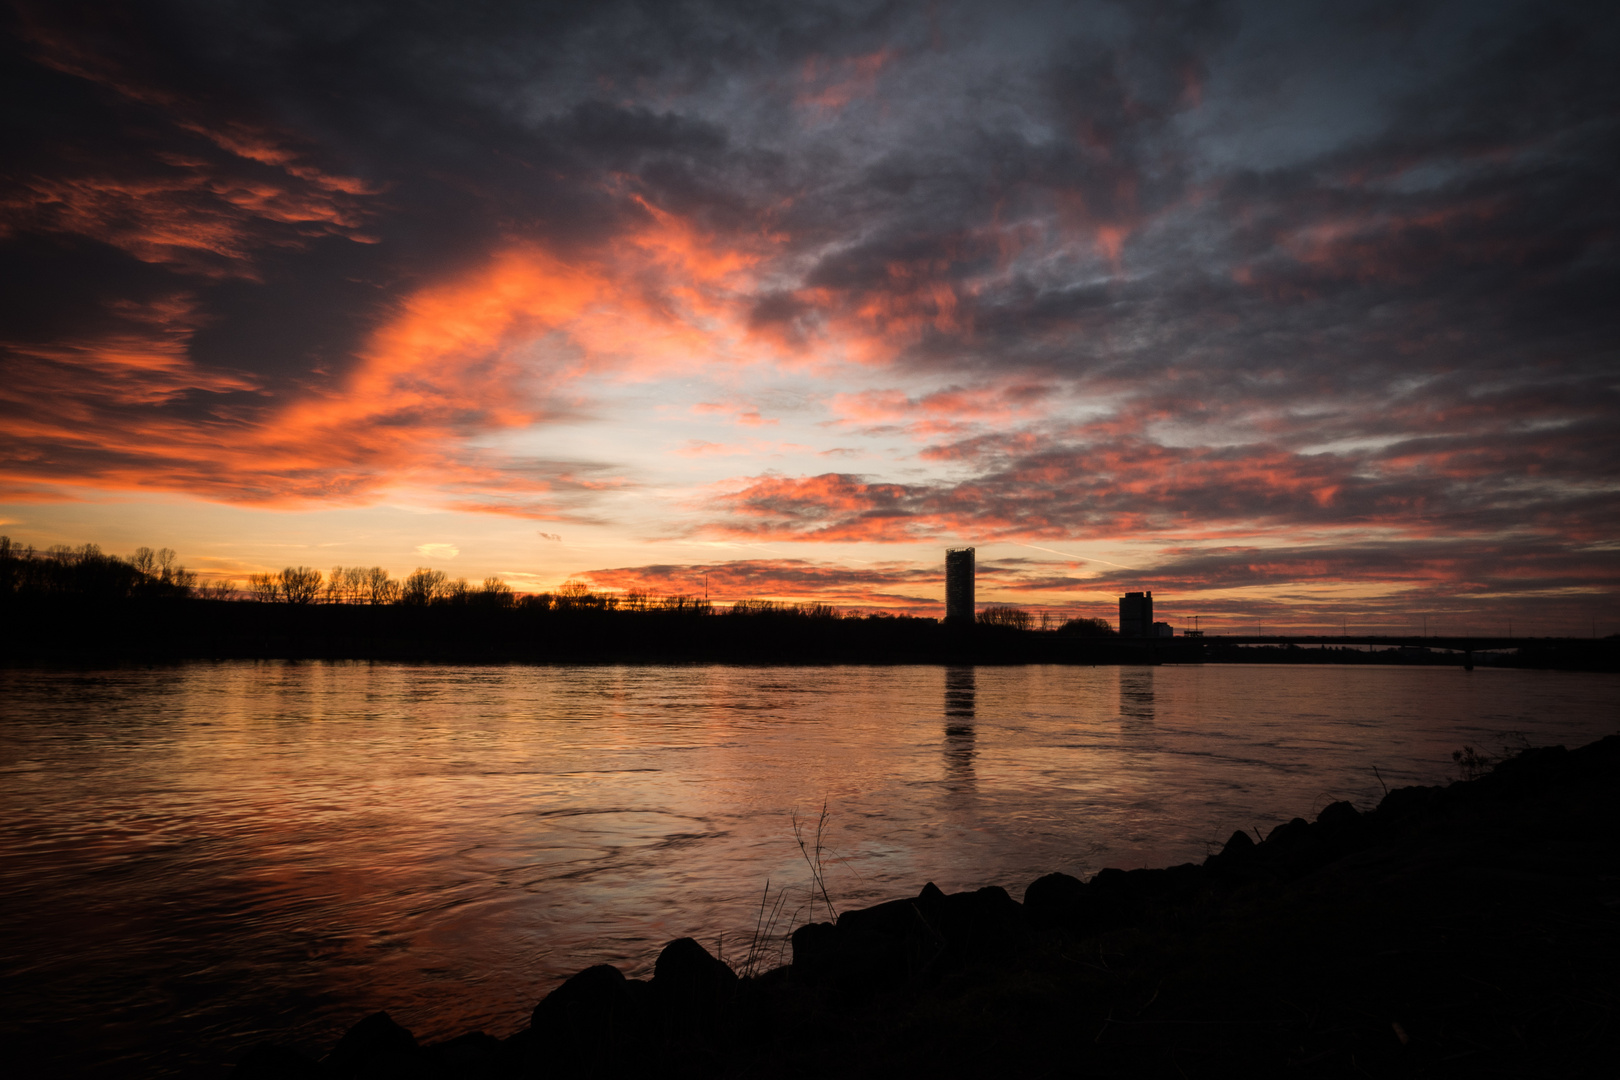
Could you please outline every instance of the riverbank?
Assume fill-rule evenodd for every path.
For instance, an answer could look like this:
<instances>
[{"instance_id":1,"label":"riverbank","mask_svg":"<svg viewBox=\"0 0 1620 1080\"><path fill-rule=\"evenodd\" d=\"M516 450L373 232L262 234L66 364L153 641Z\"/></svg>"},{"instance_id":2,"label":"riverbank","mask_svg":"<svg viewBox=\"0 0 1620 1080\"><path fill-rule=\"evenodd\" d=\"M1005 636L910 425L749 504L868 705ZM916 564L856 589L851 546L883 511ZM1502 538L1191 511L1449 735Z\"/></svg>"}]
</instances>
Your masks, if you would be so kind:
<instances>
[{"instance_id":1,"label":"riverbank","mask_svg":"<svg viewBox=\"0 0 1620 1080\"><path fill-rule=\"evenodd\" d=\"M1620 841L1613 826L1620 783L1620 735L1577 750L1528 750L1474 779L1443 787L1398 789L1367 814L1335 802L1310 823L1298 818L1256 842L1242 830L1206 862L1161 870L1103 871L1086 883L1057 874L1032 882L1019 903L997 887L948 896L934 890L794 931L791 965L743 979L688 939L666 947L651 980L629 980L605 965L579 973L537 1005L529 1027L503 1042L476 1034L424 1048L380 1014L362 1021L319 1063L285 1050L263 1047L241 1064L237 1076L520 1076L576 1073L692 1076L1058 1074L1181 1076L1294 1072L1312 1076L1609 1075L1617 1049L1615 969L1620 961Z\"/></svg>"},{"instance_id":2,"label":"riverbank","mask_svg":"<svg viewBox=\"0 0 1620 1080\"><path fill-rule=\"evenodd\" d=\"M483 664L657 664L684 663L782 664L1109 665L1235 663L1514 667L1620 672L1620 639L1306 638L1306 648L1280 639L1189 637L1130 639L1111 634L988 624L948 626L934 619L897 615L836 616L831 610L742 605L722 612L702 606L631 609L557 609L536 604L496 607L474 603L426 605L287 604L172 597L12 597L0 604L0 663L12 665L100 665L169 663L190 660L348 660Z\"/></svg>"}]
</instances>

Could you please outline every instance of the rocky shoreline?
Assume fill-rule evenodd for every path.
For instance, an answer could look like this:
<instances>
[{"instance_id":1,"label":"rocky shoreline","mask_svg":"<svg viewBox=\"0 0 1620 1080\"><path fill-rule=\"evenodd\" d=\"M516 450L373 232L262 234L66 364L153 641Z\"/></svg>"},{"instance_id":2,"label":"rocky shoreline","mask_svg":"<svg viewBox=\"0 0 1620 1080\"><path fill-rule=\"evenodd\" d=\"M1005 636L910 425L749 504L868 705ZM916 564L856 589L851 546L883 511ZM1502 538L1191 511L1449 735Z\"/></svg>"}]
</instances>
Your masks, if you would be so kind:
<instances>
[{"instance_id":1,"label":"rocky shoreline","mask_svg":"<svg viewBox=\"0 0 1620 1080\"><path fill-rule=\"evenodd\" d=\"M1204 863L1149 870L1104 869L1088 881L1053 873L1030 883L1020 902L998 887L948 895L935 888L793 931L793 964L744 979L690 938L666 946L650 980L635 980L604 964L578 973L536 1005L528 1027L504 1041L477 1032L425 1047L381 1012L359 1022L319 1063L276 1045L257 1048L235 1070L241 1080L299 1077L517 1077L558 1075L789 1076L1028 1074L1388 1076L1612 1076L1620 1033L1620 734L1571 752L1560 747L1525 750L1468 781L1390 791L1374 811L1334 802L1310 822L1297 817L1260 840L1241 829Z\"/></svg>"}]
</instances>

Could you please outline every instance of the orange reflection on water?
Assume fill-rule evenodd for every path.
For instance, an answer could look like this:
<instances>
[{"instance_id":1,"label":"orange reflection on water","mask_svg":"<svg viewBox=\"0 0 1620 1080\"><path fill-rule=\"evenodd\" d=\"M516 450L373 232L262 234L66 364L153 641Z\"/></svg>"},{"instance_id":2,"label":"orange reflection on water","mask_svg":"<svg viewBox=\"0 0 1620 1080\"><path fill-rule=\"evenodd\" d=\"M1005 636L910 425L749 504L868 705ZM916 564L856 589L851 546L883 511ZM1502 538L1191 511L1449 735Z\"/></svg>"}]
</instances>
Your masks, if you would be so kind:
<instances>
[{"instance_id":1,"label":"orange reflection on water","mask_svg":"<svg viewBox=\"0 0 1620 1080\"><path fill-rule=\"evenodd\" d=\"M916 891L929 879L948 890L1000 883L1016 896L1037 875L1195 860L1230 831L1313 812L1327 796L1369 804L1381 795L1373 764L1391 784L1442 779L1462 742L1490 747L1512 729L1535 741L1576 743L1611 730L1620 714L1620 684L1600 676L1481 670L1208 666L1204 668L466 668L360 664L234 663L88 673L0 671L0 839L9 855L0 869L0 959L9 1036L44 1039L68 1071L121 1075L160 1061L203 1074L268 1031L318 1054L361 1015L382 1007L427 1040L478 1028L505 1036L560 978L598 961L645 973L664 942L687 934L740 961L767 878L805 918L809 879L790 825L830 810L828 872L834 902L845 909Z\"/></svg>"}]
</instances>

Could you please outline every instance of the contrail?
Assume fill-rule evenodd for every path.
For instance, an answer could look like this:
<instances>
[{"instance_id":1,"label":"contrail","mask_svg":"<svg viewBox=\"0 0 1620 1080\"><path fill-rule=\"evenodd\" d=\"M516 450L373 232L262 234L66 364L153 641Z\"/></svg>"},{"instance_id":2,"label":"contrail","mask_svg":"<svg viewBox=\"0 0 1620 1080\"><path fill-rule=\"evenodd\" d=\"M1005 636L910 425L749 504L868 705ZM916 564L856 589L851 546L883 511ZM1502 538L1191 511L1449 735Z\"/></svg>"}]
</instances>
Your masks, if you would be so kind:
<instances>
[{"instance_id":1,"label":"contrail","mask_svg":"<svg viewBox=\"0 0 1620 1080\"><path fill-rule=\"evenodd\" d=\"M1085 562L1097 562L1135 572L1143 572L1140 568L1136 568L1094 557L1077 555L1015 541L1011 543L1031 549L1051 553Z\"/></svg>"}]
</instances>

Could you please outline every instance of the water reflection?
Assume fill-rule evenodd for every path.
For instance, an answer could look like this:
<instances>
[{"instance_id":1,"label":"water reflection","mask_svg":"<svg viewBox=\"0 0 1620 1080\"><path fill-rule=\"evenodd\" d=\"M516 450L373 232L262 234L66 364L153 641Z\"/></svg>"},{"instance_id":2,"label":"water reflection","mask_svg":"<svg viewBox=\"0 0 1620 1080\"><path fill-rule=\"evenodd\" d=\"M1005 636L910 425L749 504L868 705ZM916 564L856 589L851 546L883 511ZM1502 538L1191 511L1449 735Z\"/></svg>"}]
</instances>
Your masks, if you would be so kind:
<instances>
[{"instance_id":1,"label":"water reflection","mask_svg":"<svg viewBox=\"0 0 1620 1080\"><path fill-rule=\"evenodd\" d=\"M1119 707L1122 733L1129 744L1150 745L1153 740L1155 716L1155 701L1154 680L1156 668L1152 666L1127 667L1122 665L1119 670Z\"/></svg>"},{"instance_id":2,"label":"water reflection","mask_svg":"<svg viewBox=\"0 0 1620 1080\"><path fill-rule=\"evenodd\" d=\"M1461 742L1493 749L1518 730L1535 743L1577 745L1615 730L1620 684L1609 674L1380 667L1234 666L986 668L982 700L973 667L446 667L438 665L225 663L81 673L0 667L0 1033L55 1062L33 1075L219 1075L227 1062L269 1036L321 1054L357 1019L382 1008L428 1042L480 1028L500 1037L516 1031L543 994L582 967L610 962L645 977L664 942L687 935L731 945L754 934L765 880L805 895L807 872L789 824L830 806L832 896L851 909L909 894L931 879L948 892L999 883L1015 893L1044 872L1186 862L1241 825L1269 826L1309 807L1322 791L1367 807L1384 795L1370 762L1391 785L1440 782L1454 775L1450 754Z\"/></svg>"},{"instance_id":3,"label":"water reflection","mask_svg":"<svg viewBox=\"0 0 1620 1080\"><path fill-rule=\"evenodd\" d=\"M945 733L944 750L947 789L955 793L972 793L976 779L974 774L976 699L976 669L971 666L952 666L945 669Z\"/></svg>"}]
</instances>

